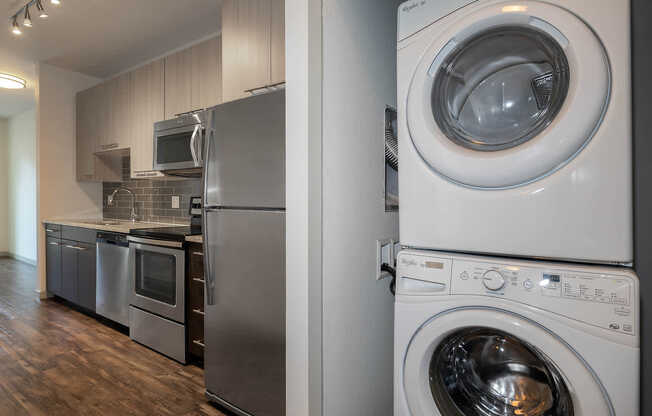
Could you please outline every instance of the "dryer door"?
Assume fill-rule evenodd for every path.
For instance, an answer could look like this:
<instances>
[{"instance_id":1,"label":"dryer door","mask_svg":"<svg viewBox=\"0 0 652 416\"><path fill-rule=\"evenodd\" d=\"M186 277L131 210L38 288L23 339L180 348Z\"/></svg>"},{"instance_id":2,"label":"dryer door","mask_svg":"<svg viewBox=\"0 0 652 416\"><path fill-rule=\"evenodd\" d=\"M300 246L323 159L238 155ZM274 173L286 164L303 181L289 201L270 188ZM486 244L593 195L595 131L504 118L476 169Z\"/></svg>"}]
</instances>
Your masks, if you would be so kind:
<instances>
[{"instance_id":1,"label":"dryer door","mask_svg":"<svg viewBox=\"0 0 652 416\"><path fill-rule=\"evenodd\" d=\"M555 171L567 163L585 147L599 126L607 107L610 90L610 71L607 55L600 41L589 27L571 12L551 4L534 1L521 1L480 6L463 15L431 44L417 67L408 92L407 105L408 130L415 148L434 171L456 183L479 188L503 188L517 186L534 181Z\"/></svg>"},{"instance_id":2,"label":"dryer door","mask_svg":"<svg viewBox=\"0 0 652 416\"><path fill-rule=\"evenodd\" d=\"M596 375L586 362L560 338L528 319L505 311L479 307L454 309L434 317L415 334L409 345L404 361L403 384L411 414L415 416L437 415L450 416L614 416L613 407Z\"/></svg>"}]
</instances>

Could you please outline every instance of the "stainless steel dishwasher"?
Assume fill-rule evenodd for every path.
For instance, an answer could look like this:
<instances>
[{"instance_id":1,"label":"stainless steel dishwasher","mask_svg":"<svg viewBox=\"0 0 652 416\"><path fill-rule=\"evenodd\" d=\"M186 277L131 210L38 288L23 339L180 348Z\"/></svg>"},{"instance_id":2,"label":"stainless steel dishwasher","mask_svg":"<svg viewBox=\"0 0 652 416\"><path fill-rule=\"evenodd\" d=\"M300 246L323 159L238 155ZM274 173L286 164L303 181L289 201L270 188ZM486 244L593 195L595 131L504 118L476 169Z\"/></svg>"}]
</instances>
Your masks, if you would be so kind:
<instances>
[{"instance_id":1,"label":"stainless steel dishwasher","mask_svg":"<svg viewBox=\"0 0 652 416\"><path fill-rule=\"evenodd\" d=\"M129 243L125 234L101 232L97 234L97 266L96 303L96 313L111 320L126 326L129 326L129 299L130 289L129 256Z\"/></svg>"}]
</instances>

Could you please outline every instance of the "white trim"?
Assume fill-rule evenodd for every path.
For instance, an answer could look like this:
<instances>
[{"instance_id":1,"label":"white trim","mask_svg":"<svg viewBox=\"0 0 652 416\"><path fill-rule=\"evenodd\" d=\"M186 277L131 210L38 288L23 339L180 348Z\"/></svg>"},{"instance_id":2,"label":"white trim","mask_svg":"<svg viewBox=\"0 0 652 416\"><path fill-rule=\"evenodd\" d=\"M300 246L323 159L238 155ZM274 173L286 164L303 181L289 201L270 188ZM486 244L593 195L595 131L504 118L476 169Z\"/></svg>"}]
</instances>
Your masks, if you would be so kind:
<instances>
[{"instance_id":1,"label":"white trim","mask_svg":"<svg viewBox=\"0 0 652 416\"><path fill-rule=\"evenodd\" d=\"M37 261L33 259L31 259L9 252L0 252L0 258L10 258L17 261L33 266L37 266Z\"/></svg>"}]
</instances>

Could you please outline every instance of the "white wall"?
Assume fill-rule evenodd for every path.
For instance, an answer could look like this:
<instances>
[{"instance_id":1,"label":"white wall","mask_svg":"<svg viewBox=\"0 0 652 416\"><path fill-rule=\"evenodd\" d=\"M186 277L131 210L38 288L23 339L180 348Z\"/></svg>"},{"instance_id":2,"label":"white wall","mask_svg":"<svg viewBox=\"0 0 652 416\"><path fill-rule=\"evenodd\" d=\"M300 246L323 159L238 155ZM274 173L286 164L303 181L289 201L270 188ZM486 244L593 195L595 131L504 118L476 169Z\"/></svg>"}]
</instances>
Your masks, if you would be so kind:
<instances>
[{"instance_id":1,"label":"white wall","mask_svg":"<svg viewBox=\"0 0 652 416\"><path fill-rule=\"evenodd\" d=\"M8 120L0 117L0 255L6 255L8 252L8 184L7 166L8 138Z\"/></svg>"},{"instance_id":2,"label":"white wall","mask_svg":"<svg viewBox=\"0 0 652 416\"><path fill-rule=\"evenodd\" d=\"M8 124L7 157L8 155L7 170L8 187L7 191L8 219L8 251L16 258L36 264L37 255L36 232L37 228L36 201L36 113L35 108L9 118Z\"/></svg>"},{"instance_id":3,"label":"white wall","mask_svg":"<svg viewBox=\"0 0 652 416\"><path fill-rule=\"evenodd\" d=\"M69 71L41 63L36 70L38 79L36 123L37 127L37 169L38 221L38 259L39 285L41 294L45 294L45 234L41 223L47 219L66 217L71 218L94 218L101 214L101 184L78 182L76 176L76 109L75 105L76 93L99 83L100 79Z\"/></svg>"},{"instance_id":4,"label":"white wall","mask_svg":"<svg viewBox=\"0 0 652 416\"><path fill-rule=\"evenodd\" d=\"M376 239L398 238L398 214L384 212L384 105L396 105L396 11L400 1L347 0L327 0L303 2L288 0L286 11L288 122L287 143L288 173L288 255L288 416L318 415L337 416L391 415L393 410L393 298L388 289L388 280L376 281ZM318 362L321 366L321 380L310 378L311 370ZM314 88L314 71L323 78L321 88ZM315 21L313 8L321 9L321 19ZM314 395L315 382L321 391L320 398ZM316 313L321 313L321 324L314 323ZM321 43L310 42L321 32ZM314 248L321 248L321 255L313 255ZM314 110L320 112L320 119L315 119ZM321 288L315 287L317 278L321 281ZM299 372L299 361L305 370Z\"/></svg>"}]
</instances>

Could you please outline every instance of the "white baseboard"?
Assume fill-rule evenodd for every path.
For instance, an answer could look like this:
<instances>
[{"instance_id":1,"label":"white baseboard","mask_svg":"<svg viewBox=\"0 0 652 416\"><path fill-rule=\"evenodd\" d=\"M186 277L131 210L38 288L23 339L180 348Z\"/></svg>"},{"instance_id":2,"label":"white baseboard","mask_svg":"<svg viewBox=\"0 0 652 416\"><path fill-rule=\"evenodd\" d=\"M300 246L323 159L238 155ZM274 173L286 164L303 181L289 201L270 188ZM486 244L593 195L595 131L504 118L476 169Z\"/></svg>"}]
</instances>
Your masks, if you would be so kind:
<instances>
[{"instance_id":1,"label":"white baseboard","mask_svg":"<svg viewBox=\"0 0 652 416\"><path fill-rule=\"evenodd\" d=\"M6 257L14 259L14 260L34 266L36 267L37 263L36 261L16 254L8 252L0 252L0 257Z\"/></svg>"}]
</instances>

